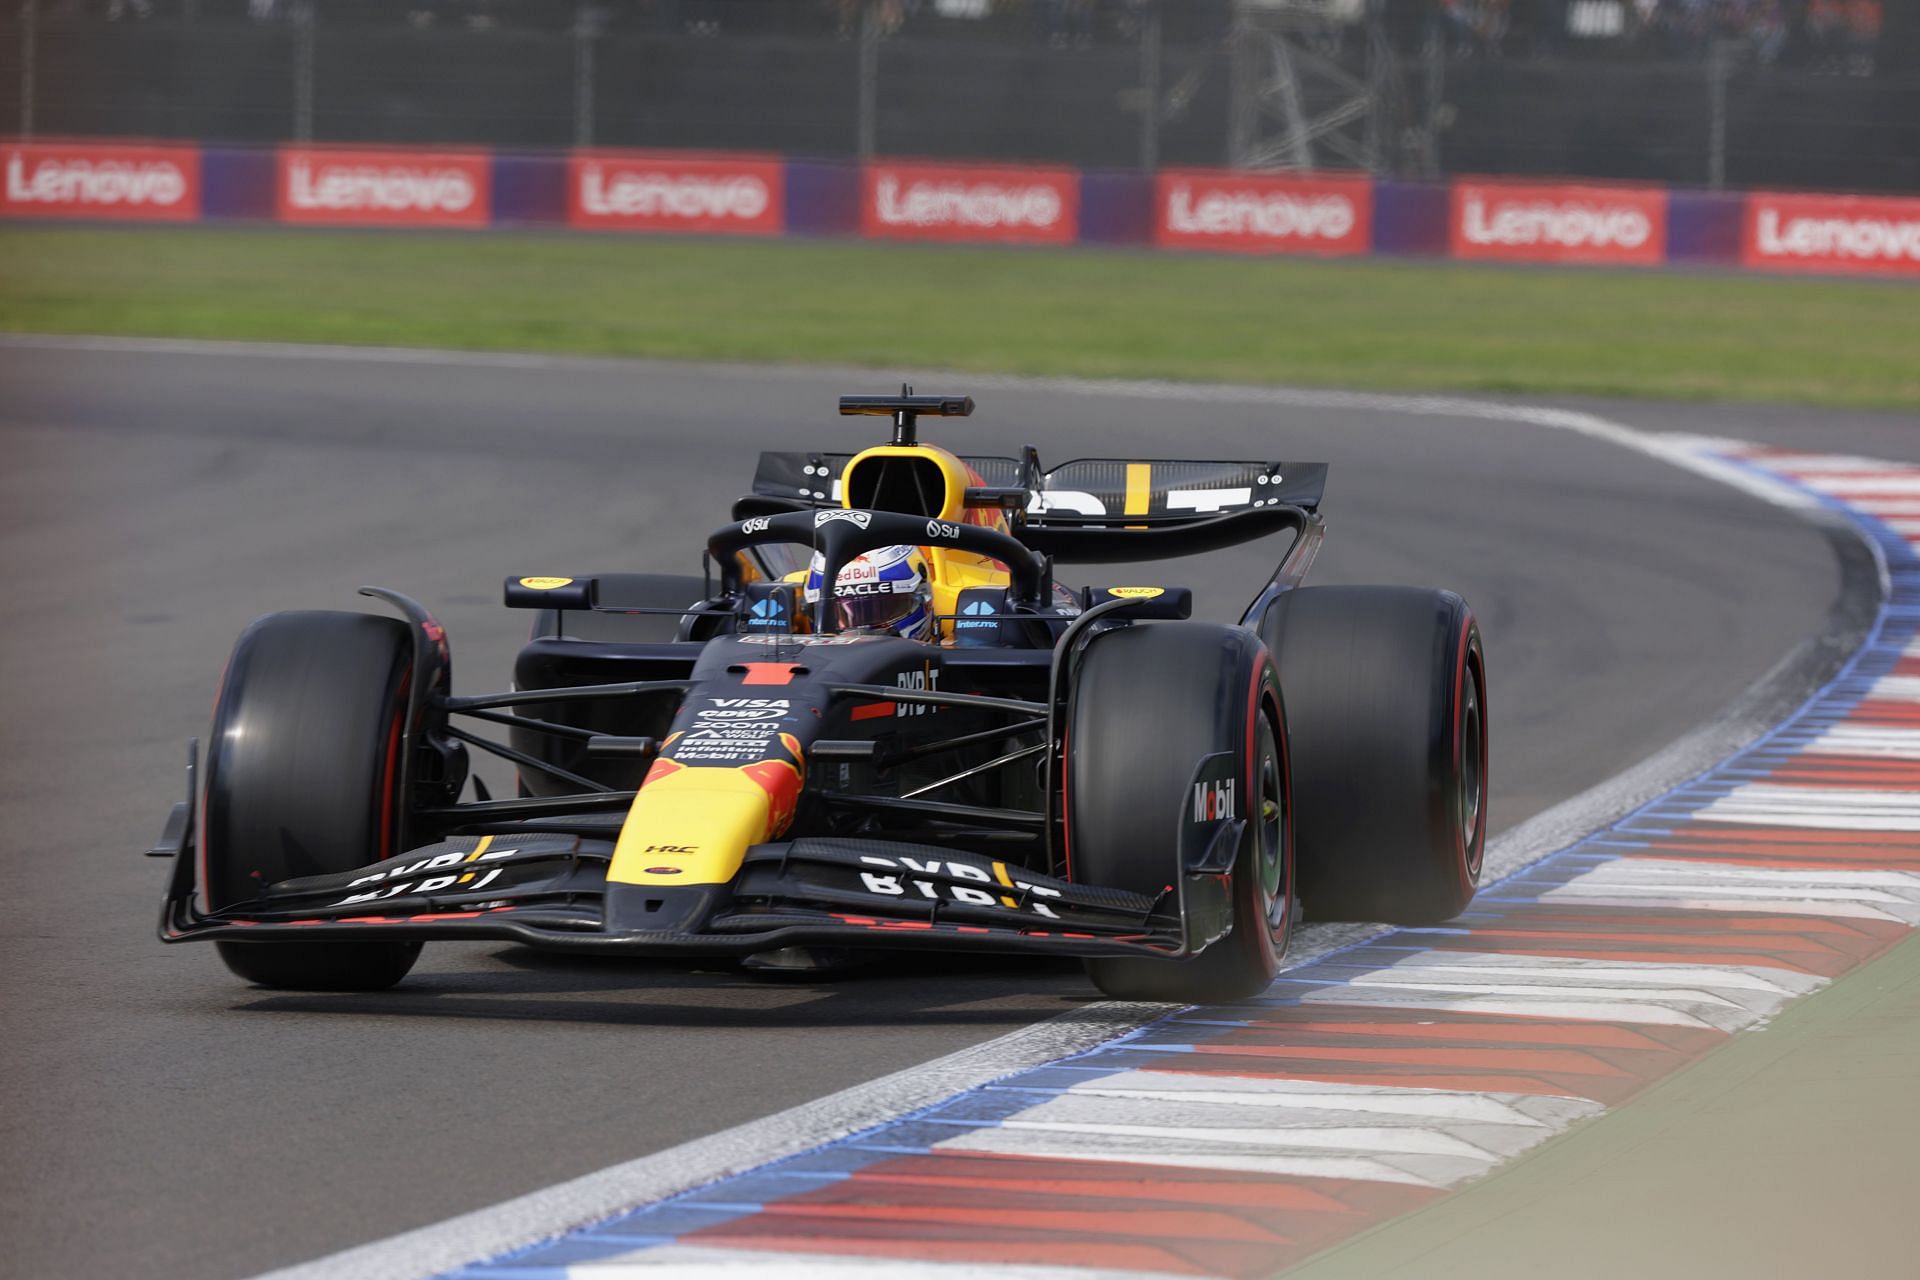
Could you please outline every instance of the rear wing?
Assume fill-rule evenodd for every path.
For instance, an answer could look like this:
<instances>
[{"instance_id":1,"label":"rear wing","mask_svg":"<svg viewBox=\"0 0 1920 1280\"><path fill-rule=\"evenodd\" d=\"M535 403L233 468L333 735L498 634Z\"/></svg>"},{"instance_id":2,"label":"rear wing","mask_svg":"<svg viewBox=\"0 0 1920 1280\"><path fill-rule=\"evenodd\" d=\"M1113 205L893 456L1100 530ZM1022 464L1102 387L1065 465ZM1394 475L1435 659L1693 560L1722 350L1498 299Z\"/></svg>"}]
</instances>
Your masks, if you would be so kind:
<instances>
[{"instance_id":1,"label":"rear wing","mask_svg":"<svg viewBox=\"0 0 1920 1280\"><path fill-rule=\"evenodd\" d=\"M1077 459L1046 470L1030 449L1023 457L961 456L980 477L983 490L1022 490L1028 529L1152 528L1184 525L1214 517L1276 506L1289 506L1312 512L1319 506L1328 473L1325 463L1105 459ZM753 485L754 495L820 506L840 505L840 477L854 454L774 451L761 454ZM998 494L978 505L1000 505Z\"/></svg>"}]
</instances>

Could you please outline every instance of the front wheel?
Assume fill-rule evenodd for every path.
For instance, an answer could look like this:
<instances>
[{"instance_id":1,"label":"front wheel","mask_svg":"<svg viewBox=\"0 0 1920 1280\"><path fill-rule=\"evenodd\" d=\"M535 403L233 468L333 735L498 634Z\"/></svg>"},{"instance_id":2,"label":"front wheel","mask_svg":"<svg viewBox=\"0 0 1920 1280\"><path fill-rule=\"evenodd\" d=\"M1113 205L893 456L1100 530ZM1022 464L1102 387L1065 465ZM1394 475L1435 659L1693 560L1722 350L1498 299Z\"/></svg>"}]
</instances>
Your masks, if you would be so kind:
<instances>
[{"instance_id":1,"label":"front wheel","mask_svg":"<svg viewBox=\"0 0 1920 1280\"><path fill-rule=\"evenodd\" d=\"M251 625L236 644L216 706L205 772L202 840L207 901L213 909L241 908L279 880L352 870L397 853L400 763L411 666L411 639L404 623L354 612L293 612L269 615ZM220 942L216 944L227 967L240 978L268 987L320 991L362 991L390 988L407 974L421 950L418 942Z\"/></svg>"},{"instance_id":2,"label":"front wheel","mask_svg":"<svg viewBox=\"0 0 1920 1280\"><path fill-rule=\"evenodd\" d=\"M1096 636L1080 662L1069 705L1064 775L1070 877L1158 898L1183 875L1176 833L1184 816L1194 811L1194 766L1206 756L1231 754L1231 816L1245 823L1230 875L1231 930L1195 956L1186 959L1100 958L1087 961L1089 976L1104 993L1115 998L1192 1003L1241 999L1260 993L1271 983L1289 941L1294 912L1292 792L1286 716L1275 666L1264 645L1245 629L1171 622L1136 624Z\"/></svg>"}]
</instances>

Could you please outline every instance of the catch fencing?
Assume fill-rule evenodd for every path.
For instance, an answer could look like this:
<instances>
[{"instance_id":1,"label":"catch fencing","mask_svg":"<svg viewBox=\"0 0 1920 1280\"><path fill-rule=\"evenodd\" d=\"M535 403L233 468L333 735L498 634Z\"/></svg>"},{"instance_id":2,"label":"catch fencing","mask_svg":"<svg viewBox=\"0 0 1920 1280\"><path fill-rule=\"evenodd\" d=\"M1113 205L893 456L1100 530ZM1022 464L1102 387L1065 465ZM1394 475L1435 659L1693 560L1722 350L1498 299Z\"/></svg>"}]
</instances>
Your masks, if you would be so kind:
<instances>
[{"instance_id":1,"label":"catch fencing","mask_svg":"<svg viewBox=\"0 0 1920 1280\"><path fill-rule=\"evenodd\" d=\"M1458 259L1646 266L1703 262L1771 270L1920 275L1920 198L1712 192L1627 184L1538 183L1491 176L1432 183L1377 180L1357 175L1272 175L1221 169L1164 170L1156 174L876 159L860 164L789 160L767 154L576 149L552 152L292 146L266 147L0 140L0 217L37 219L258 220L318 226L563 227L589 231L769 236L859 236L872 239L1060 245L1099 244L1266 254L1450 256Z\"/></svg>"},{"instance_id":2,"label":"catch fencing","mask_svg":"<svg viewBox=\"0 0 1920 1280\"><path fill-rule=\"evenodd\" d=\"M1264 7L1219 0L143 0L11 0L13 40L0 35L0 127L28 137L147 137L243 144L433 145L500 149L586 147L755 151L847 161L897 155L1108 169L1241 168L1365 169L1376 177L1431 180L1452 173L1571 177L1689 186L1920 192L1920 68L1869 48L1781 53L1756 40L1631 43L1568 36L1579 14L1626 0L1511 0L1510 12L1565 12L1564 24L1491 37L1453 29L1447 19L1472 5L1386 0L1321 5L1384 16L1365 22L1260 24Z\"/></svg>"}]
</instances>

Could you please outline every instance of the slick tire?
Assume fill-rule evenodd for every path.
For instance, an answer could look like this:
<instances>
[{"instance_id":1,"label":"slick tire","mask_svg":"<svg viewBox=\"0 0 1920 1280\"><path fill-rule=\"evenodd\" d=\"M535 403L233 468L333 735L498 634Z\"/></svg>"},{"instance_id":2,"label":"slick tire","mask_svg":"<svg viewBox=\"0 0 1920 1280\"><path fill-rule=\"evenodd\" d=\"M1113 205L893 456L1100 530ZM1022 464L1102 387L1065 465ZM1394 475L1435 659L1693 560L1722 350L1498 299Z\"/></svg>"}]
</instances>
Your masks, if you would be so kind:
<instances>
[{"instance_id":1,"label":"slick tire","mask_svg":"<svg viewBox=\"0 0 1920 1280\"><path fill-rule=\"evenodd\" d=\"M612 643L664 643L676 640L682 617L670 614L626 614L575 610L558 612L542 609L535 616L531 639L563 635L574 639ZM704 602L709 592L706 580L696 576L624 573L595 575L600 608L665 609L692 608Z\"/></svg>"},{"instance_id":2,"label":"slick tire","mask_svg":"<svg viewBox=\"0 0 1920 1280\"><path fill-rule=\"evenodd\" d=\"M1263 629L1286 694L1297 797L1295 816L1300 895L1307 918L1426 925L1450 919L1467 906L1480 879L1487 827L1487 711L1485 662L1478 625L1465 601L1449 592L1395 587L1315 587L1288 591L1274 606Z\"/></svg>"},{"instance_id":3,"label":"slick tire","mask_svg":"<svg viewBox=\"0 0 1920 1280\"><path fill-rule=\"evenodd\" d=\"M208 903L215 909L244 905L280 879L347 871L396 854L400 753L412 665L408 628L398 620L345 612L289 612L270 615L253 623L236 642L216 705L205 772L202 842ZM407 974L420 952L419 942L222 942L216 946L233 974L266 987L317 991L365 991L391 988Z\"/></svg>"},{"instance_id":4,"label":"slick tire","mask_svg":"<svg viewBox=\"0 0 1920 1280\"><path fill-rule=\"evenodd\" d=\"M1265 646L1247 629L1181 622L1147 622L1107 632L1092 640L1079 665L1069 701L1064 775L1067 848L1071 879L1157 897L1181 875L1176 835L1196 763L1223 750L1237 753L1246 830L1232 874L1232 930L1189 959L1099 958L1085 962L1096 987L1112 998L1197 1003L1247 998L1267 989L1287 948L1294 916L1292 819L1287 721L1277 673Z\"/></svg>"}]
</instances>

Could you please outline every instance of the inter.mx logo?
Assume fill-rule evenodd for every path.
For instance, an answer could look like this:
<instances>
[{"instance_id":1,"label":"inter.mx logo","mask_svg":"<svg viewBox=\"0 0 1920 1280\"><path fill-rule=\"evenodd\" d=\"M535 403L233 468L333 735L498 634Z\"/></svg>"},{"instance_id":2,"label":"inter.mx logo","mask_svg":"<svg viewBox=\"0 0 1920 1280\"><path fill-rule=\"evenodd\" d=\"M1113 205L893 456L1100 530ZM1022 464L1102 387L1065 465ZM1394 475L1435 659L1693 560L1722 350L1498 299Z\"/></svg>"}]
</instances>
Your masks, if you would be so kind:
<instances>
[{"instance_id":1,"label":"inter.mx logo","mask_svg":"<svg viewBox=\"0 0 1920 1280\"><path fill-rule=\"evenodd\" d=\"M778 598L766 597L755 601L750 607L751 625L760 628L772 628L784 624L787 618L786 610Z\"/></svg>"},{"instance_id":2,"label":"inter.mx logo","mask_svg":"<svg viewBox=\"0 0 1920 1280\"><path fill-rule=\"evenodd\" d=\"M1206 822L1232 818L1236 816L1235 781L1231 779L1198 782L1194 785L1192 821Z\"/></svg>"},{"instance_id":3,"label":"inter.mx logo","mask_svg":"<svg viewBox=\"0 0 1920 1280\"><path fill-rule=\"evenodd\" d=\"M966 629L973 629L997 625L992 616L997 612L995 606L988 600L976 600L963 607L961 611L961 618L956 626Z\"/></svg>"}]
</instances>

